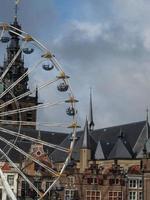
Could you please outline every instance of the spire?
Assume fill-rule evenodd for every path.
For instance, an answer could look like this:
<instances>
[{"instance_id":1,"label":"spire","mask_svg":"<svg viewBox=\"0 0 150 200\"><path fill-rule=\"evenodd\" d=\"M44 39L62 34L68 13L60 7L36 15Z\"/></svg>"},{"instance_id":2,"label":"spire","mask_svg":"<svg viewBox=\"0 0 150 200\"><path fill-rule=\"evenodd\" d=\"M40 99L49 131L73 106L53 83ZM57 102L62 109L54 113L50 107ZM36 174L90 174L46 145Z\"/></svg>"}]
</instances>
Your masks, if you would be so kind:
<instances>
[{"instance_id":1,"label":"spire","mask_svg":"<svg viewBox=\"0 0 150 200\"><path fill-rule=\"evenodd\" d=\"M41 133L39 129L38 134L38 138L40 141L41 137Z\"/></svg>"},{"instance_id":2,"label":"spire","mask_svg":"<svg viewBox=\"0 0 150 200\"><path fill-rule=\"evenodd\" d=\"M90 132L94 130L94 124L95 126L93 119L93 113L92 100L92 88L90 88L90 101L89 114L89 128Z\"/></svg>"},{"instance_id":3,"label":"spire","mask_svg":"<svg viewBox=\"0 0 150 200\"><path fill-rule=\"evenodd\" d=\"M16 58L12 66L5 77L4 80L5 85L8 87L18 79L28 70L24 65L24 60L22 54L23 52L21 51L19 55ZM10 37L8 38L10 39L6 50L6 55L4 59L3 68L3 72L8 67L9 63L11 63L14 58L14 57L20 49L21 48L20 45L21 41L19 35L16 34L12 32L9 32ZM19 82L13 89L13 93L17 96L24 93L28 91L28 78L29 80L28 74L24 79ZM15 0L15 9L14 20L11 25L16 28L20 30L21 30L21 26L19 24L17 20L18 8L19 0ZM9 94L4 97L6 98L10 98L10 96ZM22 33L18 31L18 33L19 33L21 34Z\"/></svg>"},{"instance_id":4,"label":"spire","mask_svg":"<svg viewBox=\"0 0 150 200\"><path fill-rule=\"evenodd\" d=\"M149 109L147 107L146 112L146 121L148 124L149 118Z\"/></svg>"},{"instance_id":5,"label":"spire","mask_svg":"<svg viewBox=\"0 0 150 200\"><path fill-rule=\"evenodd\" d=\"M120 126L120 130L119 135L118 137L122 139L124 138L124 134L122 128Z\"/></svg>"},{"instance_id":6,"label":"spire","mask_svg":"<svg viewBox=\"0 0 150 200\"><path fill-rule=\"evenodd\" d=\"M36 102L38 105L38 87L36 85L36 89L35 96Z\"/></svg>"},{"instance_id":7,"label":"spire","mask_svg":"<svg viewBox=\"0 0 150 200\"><path fill-rule=\"evenodd\" d=\"M20 1L21 0L15 0L15 16L14 17L17 21L18 13L18 5Z\"/></svg>"},{"instance_id":8,"label":"spire","mask_svg":"<svg viewBox=\"0 0 150 200\"><path fill-rule=\"evenodd\" d=\"M17 21L18 17L18 5L20 1L21 0L15 0L15 4L14 11L15 9L14 16L14 20L13 24L10 24L17 28L21 30L21 27L18 23L18 19ZM17 35L11 34L11 35L16 37L17 39Z\"/></svg>"},{"instance_id":9,"label":"spire","mask_svg":"<svg viewBox=\"0 0 150 200\"><path fill-rule=\"evenodd\" d=\"M86 116L85 127L84 128L83 139L82 148L84 148L89 149L90 143L89 136L88 125L88 121Z\"/></svg>"}]
</instances>

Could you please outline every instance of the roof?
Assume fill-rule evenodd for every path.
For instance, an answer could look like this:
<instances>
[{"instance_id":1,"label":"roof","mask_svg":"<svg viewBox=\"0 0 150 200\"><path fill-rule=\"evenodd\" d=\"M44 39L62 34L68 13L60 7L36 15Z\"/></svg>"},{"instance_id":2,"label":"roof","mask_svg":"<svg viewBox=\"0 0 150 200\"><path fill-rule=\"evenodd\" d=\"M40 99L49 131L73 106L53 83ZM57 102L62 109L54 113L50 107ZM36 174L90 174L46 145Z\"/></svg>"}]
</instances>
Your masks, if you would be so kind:
<instances>
[{"instance_id":1,"label":"roof","mask_svg":"<svg viewBox=\"0 0 150 200\"><path fill-rule=\"evenodd\" d=\"M89 134L90 146L92 159L98 159L96 160L105 159L130 159L134 157L134 155L133 148L137 141L145 125L146 121L139 121L141 122L137 122L111 127L95 130ZM84 135L84 131L81 131L77 133L77 138L78 138L75 144L74 150L72 154L72 158L77 161L81 160L80 159L80 150L82 147ZM62 152L55 150L51 155L55 161L56 162L63 162L66 155ZM69 136L60 144L63 146L68 147L69 143ZM120 138L120 130L122 130L123 134L123 138Z\"/></svg>"},{"instance_id":2,"label":"roof","mask_svg":"<svg viewBox=\"0 0 150 200\"><path fill-rule=\"evenodd\" d=\"M100 141L98 141L98 142L95 153L95 159L97 160L101 160L105 159L105 157L102 146Z\"/></svg>"},{"instance_id":3,"label":"roof","mask_svg":"<svg viewBox=\"0 0 150 200\"><path fill-rule=\"evenodd\" d=\"M146 121L142 121L140 122L136 122L128 124L100 129L92 131L88 135L88 143L90 143L91 155L91 159L95 159L99 160L104 159L130 159L134 156L133 151L135 145L139 139L140 135L142 135ZM70 144L71 134L51 132L45 131L40 131L41 135L41 139L50 143L59 145L68 148ZM77 161L81 160L80 159L80 150L83 146L84 136L84 131L79 131L81 132L77 132L77 138L74 149L72 154L72 158ZM66 157L66 153L59 150L51 149L53 148L44 147L46 151L53 160L55 162L63 162ZM18 138L16 142L17 146L22 148L25 152L29 152L29 149L32 143L24 139L20 139ZM23 134L37 138L38 138L38 131L34 129L30 128L23 128L21 131ZM19 162L21 158L20 154L15 150L11 150L9 153L10 158L15 161ZM14 139L13 136L0 132L0 136L5 138L10 141ZM9 149L1 139L0 143L1 147L5 147L5 153ZM123 134L122 138L120 138L120 129L122 130ZM14 132L17 130L13 128Z\"/></svg>"},{"instance_id":4,"label":"roof","mask_svg":"<svg viewBox=\"0 0 150 200\"><path fill-rule=\"evenodd\" d=\"M82 148L84 149L85 148L90 149L90 140L89 136L88 123L87 118L86 120L84 128L84 131L82 135Z\"/></svg>"},{"instance_id":5,"label":"roof","mask_svg":"<svg viewBox=\"0 0 150 200\"><path fill-rule=\"evenodd\" d=\"M69 134L55 132L41 131L40 132L41 136L41 140L54 144L59 145L68 135ZM0 137L1 137L13 143L15 143L15 145L21 149L26 152L30 152L29 151L31 144L33 144L32 142L25 139L17 138L6 133L2 132L0 132ZM20 152L14 149L10 149L10 146L8 145L0 138L0 144L3 151L8 153L9 151L9 156L12 160L16 162L20 162L23 157L21 156ZM25 135L30 136L34 138L38 138L38 135L39 131L31 128L24 128L19 132ZM44 149L49 155L55 150L52 148L44 146ZM9 127L8 130L13 130L11 131L17 132L18 130L14 128L10 127L12 128ZM1 155L0 153L0 157L1 159Z\"/></svg>"},{"instance_id":6,"label":"roof","mask_svg":"<svg viewBox=\"0 0 150 200\"><path fill-rule=\"evenodd\" d=\"M145 124L140 134L139 135L137 140L133 148L134 152L137 154L138 154L142 151L143 151L144 146L147 141L149 137L148 131L149 133L148 123L145 123Z\"/></svg>"},{"instance_id":7,"label":"roof","mask_svg":"<svg viewBox=\"0 0 150 200\"><path fill-rule=\"evenodd\" d=\"M119 136L111 151L110 152L109 157L108 155L108 159L128 159L130 158L131 160L132 156L129 151L126 145L126 142L125 144L123 138Z\"/></svg>"}]
</instances>

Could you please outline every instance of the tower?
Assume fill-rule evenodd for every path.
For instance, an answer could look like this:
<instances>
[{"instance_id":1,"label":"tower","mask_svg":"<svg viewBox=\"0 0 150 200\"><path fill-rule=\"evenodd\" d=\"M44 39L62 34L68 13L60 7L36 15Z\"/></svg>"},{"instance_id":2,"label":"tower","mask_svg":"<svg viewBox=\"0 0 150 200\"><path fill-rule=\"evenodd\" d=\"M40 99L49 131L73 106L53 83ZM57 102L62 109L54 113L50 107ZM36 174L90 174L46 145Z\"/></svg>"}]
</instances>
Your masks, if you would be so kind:
<instances>
[{"instance_id":1,"label":"tower","mask_svg":"<svg viewBox=\"0 0 150 200\"><path fill-rule=\"evenodd\" d=\"M82 141L82 144L80 150L80 169L82 173L87 167L88 169L88 163L91 159L91 152L90 143L90 139L88 127L88 122L86 118L86 120L84 130Z\"/></svg>"},{"instance_id":2,"label":"tower","mask_svg":"<svg viewBox=\"0 0 150 200\"><path fill-rule=\"evenodd\" d=\"M9 67L16 54L18 55L10 68L3 78L2 85L3 83L3 91L0 92L2 92L6 89L22 76L28 71L28 70L27 66L26 68L24 63L23 52L25 51L21 51L20 38L18 35L11 32L9 32L8 43L6 50L6 55L4 58L3 66L1 68L0 74L3 75L3 74ZM2 102L0 103L7 102L15 97L17 97L29 91L28 84L28 82L29 78L27 74L23 79L16 84L12 89L3 96L1 100ZM20 98L17 102L17 106L15 102L14 102L6 106L3 111L5 112L18 109L30 107L34 106L38 104L38 93L36 89L36 93L35 96L26 96L22 98ZM21 114L17 113L9 115L2 117L1 118L5 120L22 121L29 121L36 122L36 110L31 110L33 111L22 112ZM21 34L21 32L19 32L20 29L21 31L21 27L18 22L17 14L18 10L18 5L16 0L15 9L15 15L13 23L11 25L17 29L19 29L18 33ZM35 126L31 126L34 127L35 129Z\"/></svg>"}]
</instances>

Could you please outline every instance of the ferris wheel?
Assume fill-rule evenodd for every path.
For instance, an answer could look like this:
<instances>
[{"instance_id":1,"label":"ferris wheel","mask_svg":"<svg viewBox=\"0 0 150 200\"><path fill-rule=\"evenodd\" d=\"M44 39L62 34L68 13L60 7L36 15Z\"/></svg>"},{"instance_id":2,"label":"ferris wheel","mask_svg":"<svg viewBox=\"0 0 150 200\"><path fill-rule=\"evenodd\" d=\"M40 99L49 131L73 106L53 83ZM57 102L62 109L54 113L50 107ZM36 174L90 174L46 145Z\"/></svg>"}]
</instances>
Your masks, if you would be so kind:
<instances>
[{"instance_id":1,"label":"ferris wheel","mask_svg":"<svg viewBox=\"0 0 150 200\"><path fill-rule=\"evenodd\" d=\"M72 89L70 85L69 77L62 68L53 54L42 44L36 39L22 30L18 23L16 18L14 24L0 23L0 50L7 53L4 59L3 67L0 68L1 72L0 81L0 147L0 162L5 160L16 170L19 175L38 195L38 199L42 199L55 185L63 173L71 156L76 138L77 120L76 102L78 102L74 96ZM10 156L11 152L15 152L19 155L41 167L54 178L48 188L41 192L38 188L30 179L22 169L22 166L18 165ZM66 156L64 161L59 169L54 169L52 165L48 165L37 157L24 150L21 145L18 145L21 140L33 144L38 144L48 148L62 152L64 152ZM48 142L31 134L23 134L22 131L25 127L31 127L31 129L37 127L48 128L53 131L66 132L66 129L70 128L69 130L71 134L68 147L64 147L58 144ZM17 198L8 183L1 168L0 169L0 176L4 187L10 199L16 200ZM37 91L41 96L42 103L38 102ZM29 88L28 84L29 78L32 80ZM24 64L28 65L28 68L24 68ZM46 121L44 121L44 114L46 114ZM34 116L38 114L38 119Z\"/></svg>"}]
</instances>

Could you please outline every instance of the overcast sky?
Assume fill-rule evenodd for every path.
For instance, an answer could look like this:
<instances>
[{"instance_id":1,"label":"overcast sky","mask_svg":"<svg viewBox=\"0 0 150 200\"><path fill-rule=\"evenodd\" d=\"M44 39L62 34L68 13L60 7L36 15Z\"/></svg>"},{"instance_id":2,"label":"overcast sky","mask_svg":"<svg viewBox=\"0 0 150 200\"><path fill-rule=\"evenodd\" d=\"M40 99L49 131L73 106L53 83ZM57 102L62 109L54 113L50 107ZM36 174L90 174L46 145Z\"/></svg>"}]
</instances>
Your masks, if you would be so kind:
<instances>
[{"instance_id":1,"label":"overcast sky","mask_svg":"<svg viewBox=\"0 0 150 200\"><path fill-rule=\"evenodd\" d=\"M57 0L22 0L19 7L19 20L24 30L34 36L48 47L54 53L61 64L71 77L71 81L74 92L79 101L79 115L80 123L83 124L89 109L89 88L93 87L93 106L95 126L99 128L138 121L145 120L146 108L150 106L150 16L150 1L146 0ZM0 21L11 22L13 17L14 0L0 0Z\"/></svg>"}]
</instances>

